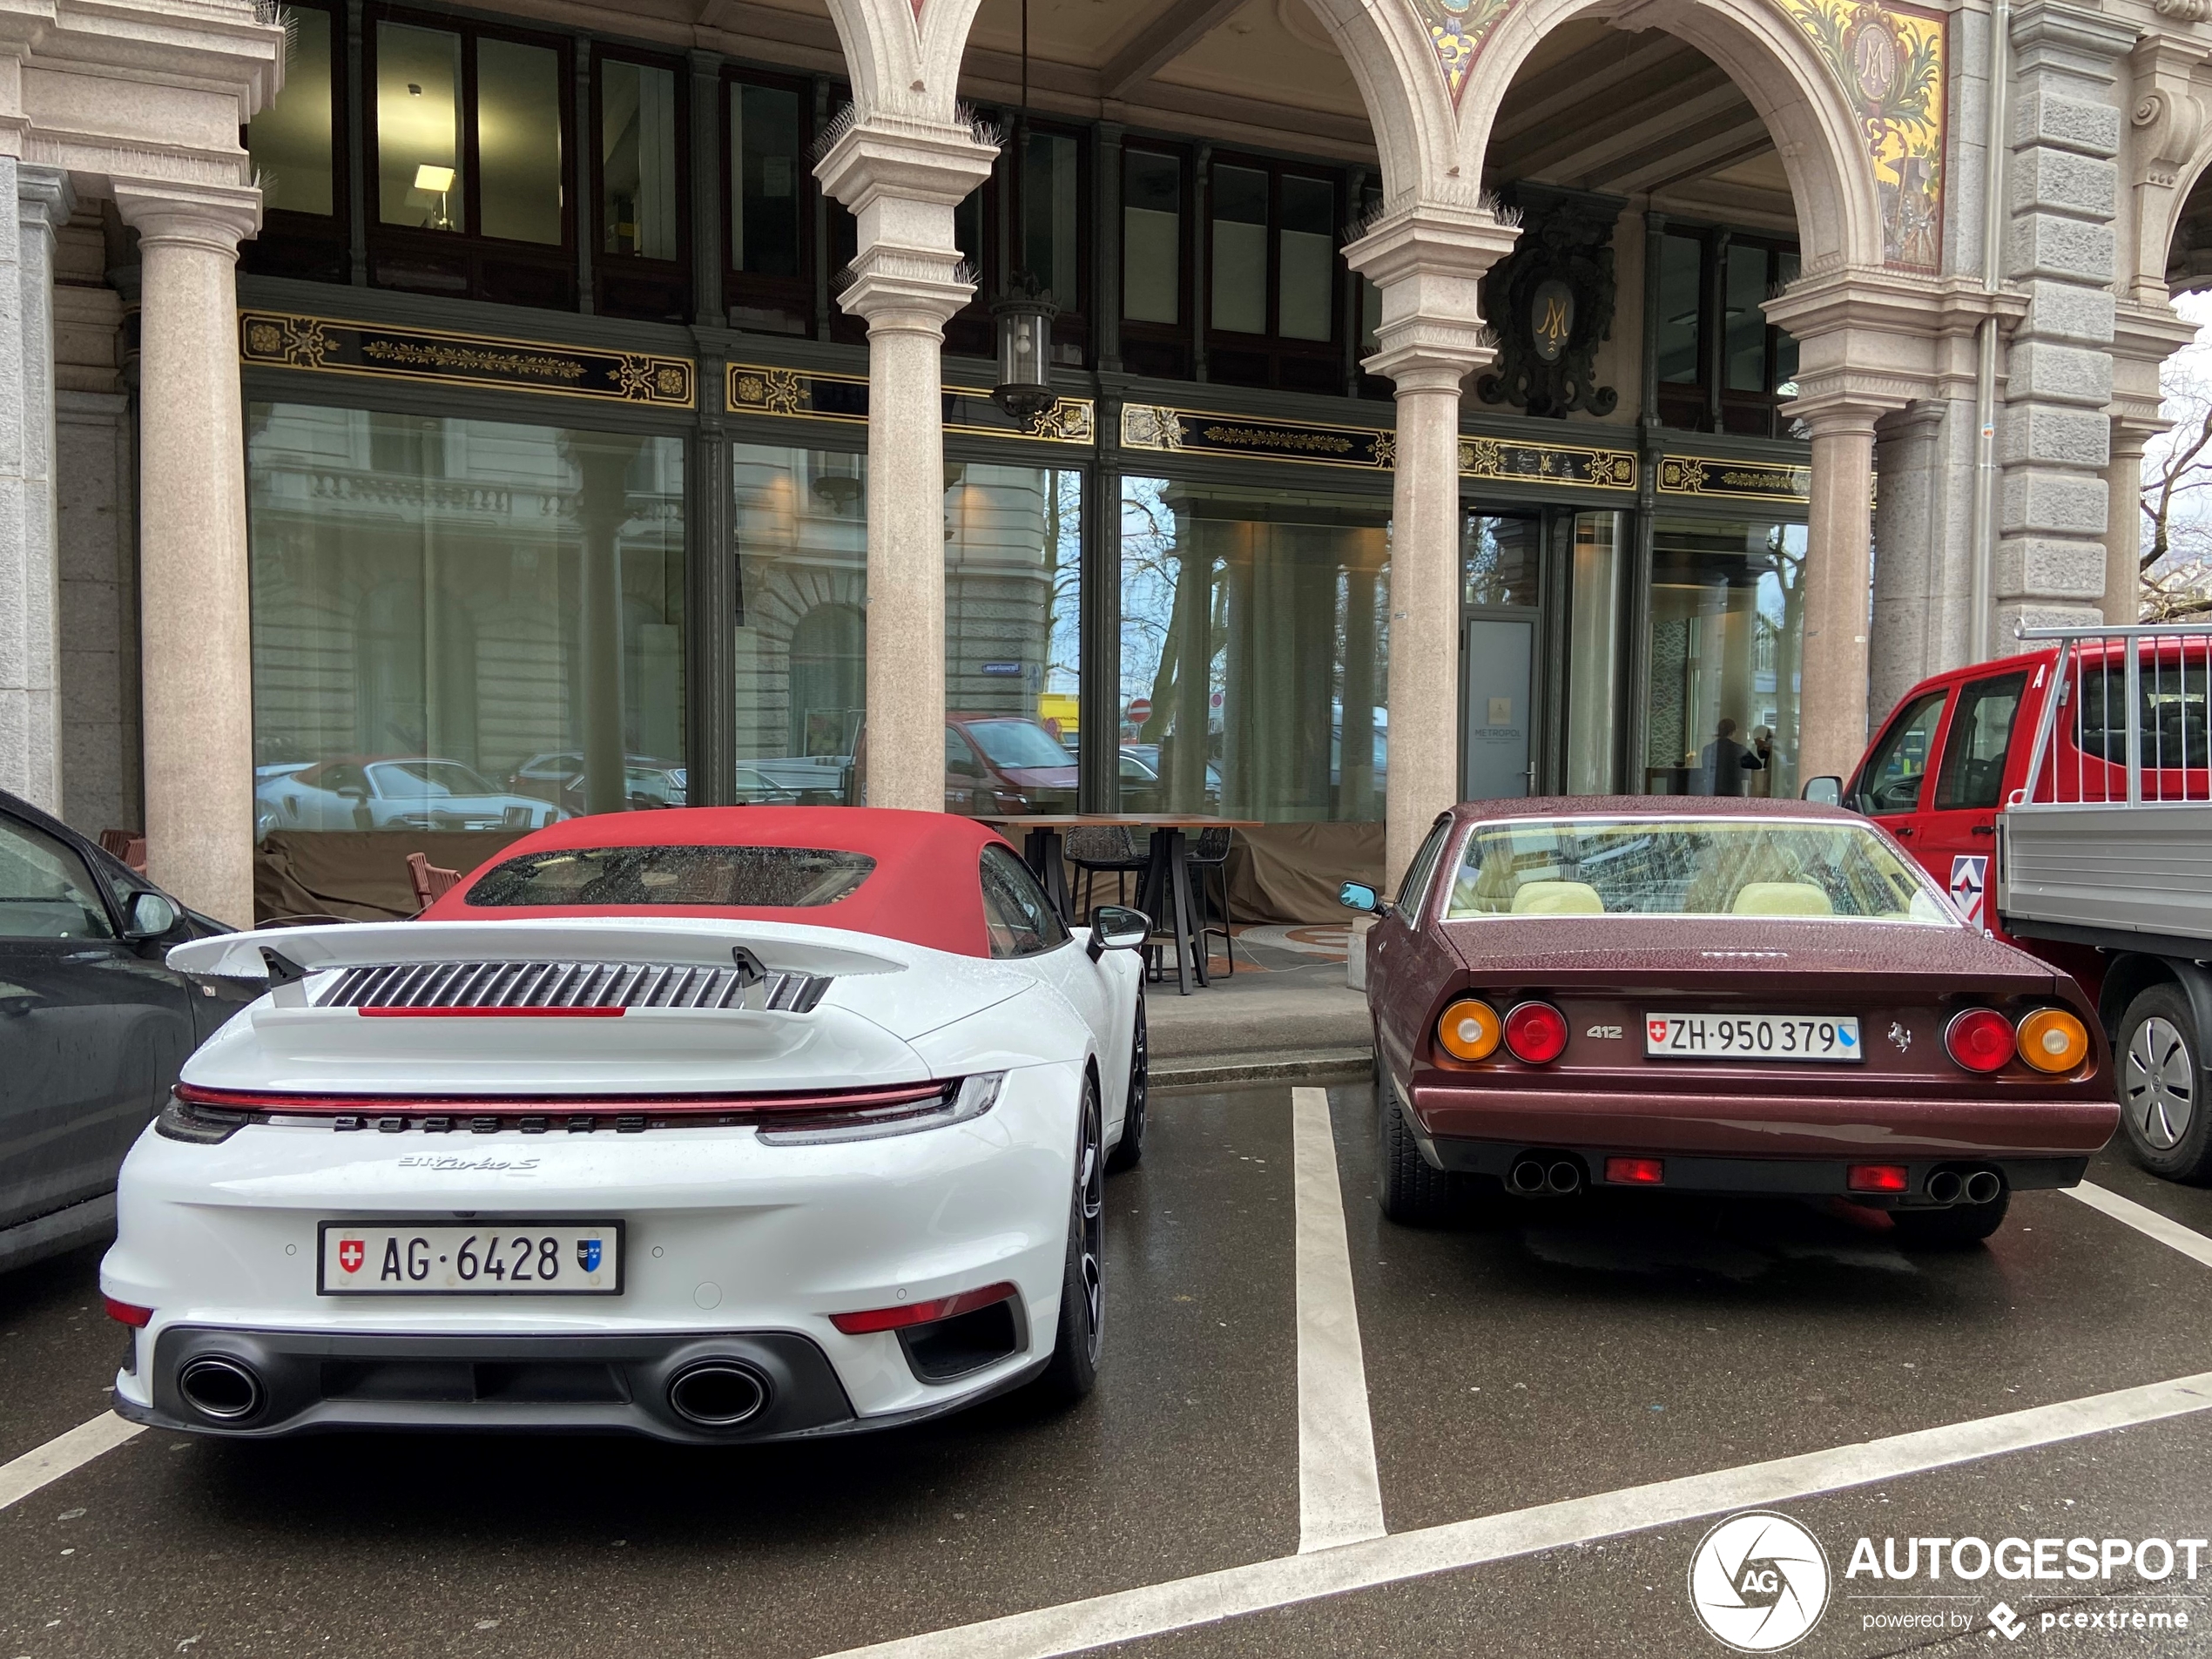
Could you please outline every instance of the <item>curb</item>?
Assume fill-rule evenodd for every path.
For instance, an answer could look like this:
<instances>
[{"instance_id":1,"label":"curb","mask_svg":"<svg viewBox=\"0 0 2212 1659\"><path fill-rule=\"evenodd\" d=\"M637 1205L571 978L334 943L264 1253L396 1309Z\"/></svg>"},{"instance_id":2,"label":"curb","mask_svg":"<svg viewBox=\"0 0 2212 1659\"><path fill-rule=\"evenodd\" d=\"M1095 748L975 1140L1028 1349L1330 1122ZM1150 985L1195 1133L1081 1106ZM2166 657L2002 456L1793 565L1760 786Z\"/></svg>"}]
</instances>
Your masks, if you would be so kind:
<instances>
[{"instance_id":1,"label":"curb","mask_svg":"<svg viewBox=\"0 0 2212 1659\"><path fill-rule=\"evenodd\" d=\"M1270 1055L1236 1055L1190 1057L1166 1062L1156 1061L1150 1069L1150 1082L1153 1089L1177 1089L1289 1080L1305 1082L1365 1081L1372 1075L1372 1049L1363 1046L1317 1050L1279 1052Z\"/></svg>"}]
</instances>

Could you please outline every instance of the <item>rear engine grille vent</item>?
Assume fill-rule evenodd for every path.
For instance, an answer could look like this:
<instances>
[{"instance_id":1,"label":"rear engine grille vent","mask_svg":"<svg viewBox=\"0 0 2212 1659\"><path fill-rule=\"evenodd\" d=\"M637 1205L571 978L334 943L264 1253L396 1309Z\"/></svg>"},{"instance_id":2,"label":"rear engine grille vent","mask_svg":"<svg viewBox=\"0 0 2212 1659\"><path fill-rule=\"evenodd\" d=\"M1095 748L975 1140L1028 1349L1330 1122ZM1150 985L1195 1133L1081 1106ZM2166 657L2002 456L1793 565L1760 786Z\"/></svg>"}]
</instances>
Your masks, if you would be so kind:
<instances>
[{"instance_id":1,"label":"rear engine grille vent","mask_svg":"<svg viewBox=\"0 0 2212 1659\"><path fill-rule=\"evenodd\" d=\"M771 972L762 974L738 968L559 961L403 964L348 968L315 1001L321 1008L644 1008L734 1009L811 1013L832 983L829 977Z\"/></svg>"}]
</instances>

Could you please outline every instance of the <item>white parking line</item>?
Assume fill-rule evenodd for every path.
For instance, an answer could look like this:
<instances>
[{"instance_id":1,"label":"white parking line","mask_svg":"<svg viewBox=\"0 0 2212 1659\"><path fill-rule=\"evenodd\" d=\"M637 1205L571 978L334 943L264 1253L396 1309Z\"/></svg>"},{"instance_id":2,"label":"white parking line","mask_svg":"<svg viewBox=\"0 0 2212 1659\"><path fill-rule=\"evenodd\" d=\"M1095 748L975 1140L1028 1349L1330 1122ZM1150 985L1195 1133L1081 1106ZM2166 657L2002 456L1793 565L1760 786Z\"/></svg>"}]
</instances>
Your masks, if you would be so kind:
<instances>
[{"instance_id":1,"label":"white parking line","mask_svg":"<svg viewBox=\"0 0 2212 1659\"><path fill-rule=\"evenodd\" d=\"M1300 1545L1302 1554L1381 1537L1386 1531L1328 1097L1323 1088L1291 1089L1295 1176Z\"/></svg>"},{"instance_id":2,"label":"white parking line","mask_svg":"<svg viewBox=\"0 0 2212 1659\"><path fill-rule=\"evenodd\" d=\"M0 1509L3 1509L141 1433L144 1428L109 1411L0 1466Z\"/></svg>"},{"instance_id":3,"label":"white parking line","mask_svg":"<svg viewBox=\"0 0 2212 1659\"><path fill-rule=\"evenodd\" d=\"M1315 1554L1301 1554L845 1651L836 1659L1049 1659L1258 1612L1743 1508L1775 1504L2212 1409L2212 1372L2152 1385L1823 1451L1378 1538Z\"/></svg>"},{"instance_id":4,"label":"white parking line","mask_svg":"<svg viewBox=\"0 0 2212 1659\"><path fill-rule=\"evenodd\" d=\"M2212 1266L2212 1239L2191 1230L2155 1211L2110 1190L2085 1181L2074 1188L2066 1189L2071 1197L2207 1266Z\"/></svg>"}]
</instances>

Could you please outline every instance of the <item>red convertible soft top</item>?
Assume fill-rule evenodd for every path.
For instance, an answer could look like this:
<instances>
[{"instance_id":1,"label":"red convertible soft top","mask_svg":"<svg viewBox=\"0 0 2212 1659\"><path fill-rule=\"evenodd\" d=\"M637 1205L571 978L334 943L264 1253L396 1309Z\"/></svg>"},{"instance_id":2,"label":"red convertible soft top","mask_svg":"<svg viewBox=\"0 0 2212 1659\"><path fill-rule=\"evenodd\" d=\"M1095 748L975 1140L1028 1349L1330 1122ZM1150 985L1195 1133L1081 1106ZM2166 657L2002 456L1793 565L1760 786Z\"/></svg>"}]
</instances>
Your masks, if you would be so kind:
<instances>
[{"instance_id":1,"label":"red convertible soft top","mask_svg":"<svg viewBox=\"0 0 2212 1659\"><path fill-rule=\"evenodd\" d=\"M907 941L946 952L982 957L989 954L978 876L981 847L1005 840L992 826L953 814L860 807L752 806L640 811L571 818L526 836L475 869L423 913L422 920L448 921L610 915L716 916L833 927ZM556 851L629 846L788 847L858 853L875 860L875 868L848 894L830 903L777 907L708 905L471 905L468 894L485 874L516 858Z\"/></svg>"}]
</instances>

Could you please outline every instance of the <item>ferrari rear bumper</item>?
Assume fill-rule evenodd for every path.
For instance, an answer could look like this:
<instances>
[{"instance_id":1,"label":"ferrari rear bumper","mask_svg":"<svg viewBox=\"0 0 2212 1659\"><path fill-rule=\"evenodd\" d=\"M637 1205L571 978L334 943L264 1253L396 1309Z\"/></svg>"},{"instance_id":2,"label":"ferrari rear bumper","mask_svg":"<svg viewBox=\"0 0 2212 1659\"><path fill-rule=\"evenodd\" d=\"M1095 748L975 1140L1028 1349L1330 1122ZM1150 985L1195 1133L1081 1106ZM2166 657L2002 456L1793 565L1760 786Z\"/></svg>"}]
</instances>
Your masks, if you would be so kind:
<instances>
[{"instance_id":1,"label":"ferrari rear bumper","mask_svg":"<svg viewBox=\"0 0 2212 1659\"><path fill-rule=\"evenodd\" d=\"M2069 1089L2059 1099L2037 1099L1994 1088L1984 1092L1927 1096L1802 1093L1698 1093L1656 1089L1484 1087L1417 1082L1412 1095L1420 1138L1609 1150L1685 1159L1916 1163L2083 1160L2102 1148L2118 1126L2118 1105Z\"/></svg>"}]
</instances>

